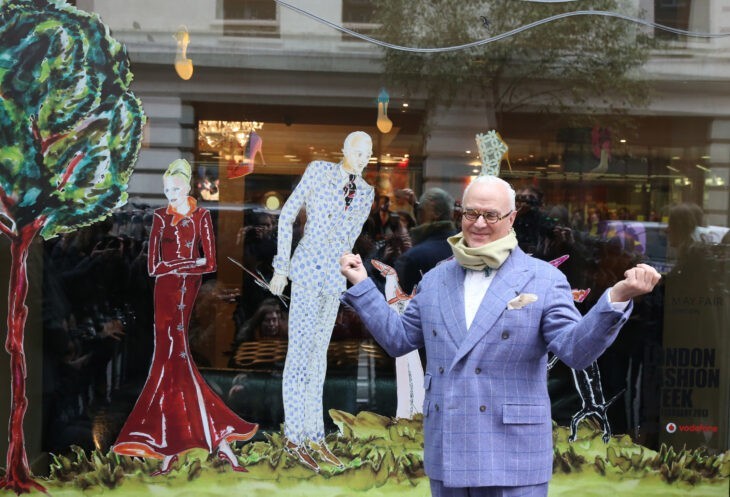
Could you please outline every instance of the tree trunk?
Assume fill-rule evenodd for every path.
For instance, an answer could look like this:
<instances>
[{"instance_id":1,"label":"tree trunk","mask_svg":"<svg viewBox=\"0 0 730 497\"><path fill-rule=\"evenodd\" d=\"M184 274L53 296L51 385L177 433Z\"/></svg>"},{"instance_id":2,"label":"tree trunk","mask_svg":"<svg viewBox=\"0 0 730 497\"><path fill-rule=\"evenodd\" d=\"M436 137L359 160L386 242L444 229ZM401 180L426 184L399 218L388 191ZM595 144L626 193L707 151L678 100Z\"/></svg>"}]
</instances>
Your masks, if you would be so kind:
<instances>
[{"instance_id":1,"label":"tree trunk","mask_svg":"<svg viewBox=\"0 0 730 497\"><path fill-rule=\"evenodd\" d=\"M0 480L0 488L12 489L16 494L27 493L33 488L45 493L45 488L32 479L24 443L23 421L28 402L25 394L26 366L24 351L24 329L28 312L25 302L28 291L27 266L27 255L32 241L43 225L43 219L39 218L29 225L22 227L17 234L11 237L11 268L9 286L7 326L8 330L5 348L10 355L11 381L11 394L10 419L8 432L9 442L7 453L6 475Z\"/></svg>"}]
</instances>

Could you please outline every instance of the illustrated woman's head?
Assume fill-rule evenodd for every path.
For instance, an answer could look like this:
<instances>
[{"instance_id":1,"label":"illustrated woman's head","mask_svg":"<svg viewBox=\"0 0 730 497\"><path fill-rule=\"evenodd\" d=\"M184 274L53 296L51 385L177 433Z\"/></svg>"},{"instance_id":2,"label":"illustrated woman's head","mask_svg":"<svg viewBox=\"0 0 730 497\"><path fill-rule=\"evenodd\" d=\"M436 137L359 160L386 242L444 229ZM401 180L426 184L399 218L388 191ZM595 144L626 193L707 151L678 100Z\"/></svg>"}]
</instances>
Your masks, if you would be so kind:
<instances>
[{"instance_id":1,"label":"illustrated woman's head","mask_svg":"<svg viewBox=\"0 0 730 497\"><path fill-rule=\"evenodd\" d=\"M177 159L170 164L163 176L164 193L169 202L170 206L179 211L185 209L187 205L187 199L191 188L190 184L191 174L192 173L190 164L184 159Z\"/></svg>"}]
</instances>

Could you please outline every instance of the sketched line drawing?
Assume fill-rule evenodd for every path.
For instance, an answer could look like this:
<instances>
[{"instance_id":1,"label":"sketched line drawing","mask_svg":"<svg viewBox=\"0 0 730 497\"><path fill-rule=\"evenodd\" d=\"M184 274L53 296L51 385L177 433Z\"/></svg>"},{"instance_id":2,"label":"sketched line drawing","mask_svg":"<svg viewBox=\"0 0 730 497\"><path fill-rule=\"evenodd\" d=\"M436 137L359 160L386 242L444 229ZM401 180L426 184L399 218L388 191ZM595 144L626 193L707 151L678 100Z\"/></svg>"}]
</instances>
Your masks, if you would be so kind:
<instances>
[{"instance_id":1,"label":"sketched line drawing","mask_svg":"<svg viewBox=\"0 0 730 497\"><path fill-rule=\"evenodd\" d=\"M281 209L278 228L277 253L272 262L275 272L269 284L271 293L280 296L290 279L292 283L289 317L289 341L283 376L282 390L285 415L284 432L286 438L285 449L304 466L316 472L321 469L313 456L329 464L342 467L342 463L325 445L322 397L327 365L327 351L340 303L339 298L346 286L344 277L340 274L339 260L343 253L352 250L370 211L374 196L374 188L365 181L361 175L372 154L372 138L361 130L349 133L344 142L342 163L313 161L307 167L300 181ZM302 237L292 255L293 225L302 207L306 209L307 218Z\"/></svg>"},{"instance_id":2,"label":"sketched line drawing","mask_svg":"<svg viewBox=\"0 0 730 497\"><path fill-rule=\"evenodd\" d=\"M577 439L578 425L586 418L592 416L597 419L603 433L602 439L605 443L609 442L612 436L612 431L607 414L608 409L626 389L620 391L606 402L602 386L600 370L596 360L591 365L582 370L571 369L574 384L581 399L582 407L571 417L569 441L573 442ZM572 289L573 299L577 302L582 302L590 292L590 288L584 290ZM566 254L548 262L555 267L560 267L570 256ZM559 361L555 355L549 361L547 366L548 372Z\"/></svg>"},{"instance_id":3,"label":"sketched line drawing","mask_svg":"<svg viewBox=\"0 0 730 497\"><path fill-rule=\"evenodd\" d=\"M270 282L267 282L263 276L258 269L256 273L251 271L238 261L229 256L228 259L235 265L245 272L254 279L254 282L260 287L270 292L271 292ZM285 295L276 295L285 307L288 307L289 297Z\"/></svg>"},{"instance_id":4,"label":"sketched line drawing","mask_svg":"<svg viewBox=\"0 0 730 497\"><path fill-rule=\"evenodd\" d=\"M411 419L415 414L422 413L425 396L425 391L423 387L424 373L419 354L416 350L396 358L396 373L397 401L396 418L402 418ZM405 293L399 286L397 273L394 268L377 260L372 259L371 263L385 278L385 297L389 305L400 314L404 312L410 300L415 296L417 290L416 286L410 294Z\"/></svg>"},{"instance_id":5,"label":"sketched line drawing","mask_svg":"<svg viewBox=\"0 0 730 497\"><path fill-rule=\"evenodd\" d=\"M147 380L113 447L113 451L118 454L163 460L153 475L169 474L179 456L192 449L201 448L217 454L218 458L230 464L234 471L246 472L229 446L232 442L250 440L259 426L241 419L210 388L195 365L189 345L188 334L190 320L203 275L216 271L215 237L210 212L198 206L194 198L188 196L190 189L191 165L182 158L172 162L163 178L165 195L170 204L155 210L150 235L148 258L148 272L155 278L154 297L154 353Z\"/></svg>"}]
</instances>

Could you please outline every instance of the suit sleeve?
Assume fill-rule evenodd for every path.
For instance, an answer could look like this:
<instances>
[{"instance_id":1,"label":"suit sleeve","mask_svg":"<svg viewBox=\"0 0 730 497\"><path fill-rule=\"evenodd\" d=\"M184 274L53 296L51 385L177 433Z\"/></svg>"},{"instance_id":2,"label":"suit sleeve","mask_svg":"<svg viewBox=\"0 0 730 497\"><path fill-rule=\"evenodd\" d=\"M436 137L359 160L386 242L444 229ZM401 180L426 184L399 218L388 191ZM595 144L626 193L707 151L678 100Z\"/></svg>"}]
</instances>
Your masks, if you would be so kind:
<instances>
[{"instance_id":1,"label":"suit sleeve","mask_svg":"<svg viewBox=\"0 0 730 497\"><path fill-rule=\"evenodd\" d=\"M613 309L605 293L585 316L581 316L573 302L570 287L564 275L556 270L556 276L546 295L547 303L541 320L541 332L547 344L547 348L568 366L577 370L585 369L601 355L613 342L633 309L632 302L623 312Z\"/></svg>"},{"instance_id":2,"label":"suit sleeve","mask_svg":"<svg viewBox=\"0 0 730 497\"><path fill-rule=\"evenodd\" d=\"M278 223L278 230L277 253L273 259L272 265L276 273L288 276L290 269L290 265L293 225L298 214L301 209L306 203L307 198L312 185L316 180L315 161L309 164L304 173L301 180L285 203L281 211Z\"/></svg>"},{"instance_id":3,"label":"suit sleeve","mask_svg":"<svg viewBox=\"0 0 730 497\"><path fill-rule=\"evenodd\" d=\"M418 295L411 300L403 315L398 314L395 310L390 307L371 279L369 278L348 289L342 297L342 301L354 308L369 331L387 353L393 357L401 356L424 345L418 301Z\"/></svg>"},{"instance_id":4,"label":"suit sleeve","mask_svg":"<svg viewBox=\"0 0 730 497\"><path fill-rule=\"evenodd\" d=\"M210 212L208 210L204 210L198 227L202 252L205 262L202 266L194 265L180 272L186 274L199 274L210 273L216 271L217 262L216 258L215 239Z\"/></svg>"}]
</instances>

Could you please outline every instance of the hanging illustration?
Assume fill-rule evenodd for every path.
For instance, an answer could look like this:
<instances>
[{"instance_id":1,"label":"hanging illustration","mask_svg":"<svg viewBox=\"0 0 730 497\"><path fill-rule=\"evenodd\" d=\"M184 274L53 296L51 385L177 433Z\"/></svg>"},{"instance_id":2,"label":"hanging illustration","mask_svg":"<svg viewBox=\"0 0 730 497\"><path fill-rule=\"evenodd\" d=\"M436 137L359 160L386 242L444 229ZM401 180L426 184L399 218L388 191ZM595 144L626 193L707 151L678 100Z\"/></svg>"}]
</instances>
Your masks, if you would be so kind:
<instances>
[{"instance_id":1,"label":"hanging illustration","mask_svg":"<svg viewBox=\"0 0 730 497\"><path fill-rule=\"evenodd\" d=\"M602 439L605 443L609 442L612 436L612 431L607 412L608 409L624 391L620 391L607 401L605 399L600 371L597 361L595 361L582 371L571 368L571 372L574 384L581 400L582 407L572 415L570 425L570 434L567 441L574 442L578 437L578 425L584 420L590 417L596 419L602 432ZM582 302L590 292L591 288L586 289L571 289L574 301L578 303ZM566 254L548 262L555 267L560 267L570 256ZM558 361L557 357L553 357L548 363L548 372Z\"/></svg>"},{"instance_id":2,"label":"hanging illustration","mask_svg":"<svg viewBox=\"0 0 730 497\"><path fill-rule=\"evenodd\" d=\"M190 37L186 26L180 26L178 30L173 37L176 41L177 45L177 50L174 65L177 75L183 80L189 80L193 75L194 68L192 59L187 56L187 51L190 40Z\"/></svg>"},{"instance_id":3,"label":"hanging illustration","mask_svg":"<svg viewBox=\"0 0 730 497\"><path fill-rule=\"evenodd\" d=\"M482 165L480 175L486 175L499 176L501 160L507 157L508 147L500 135L496 130L491 130L486 133L476 135L475 139Z\"/></svg>"},{"instance_id":4,"label":"hanging illustration","mask_svg":"<svg viewBox=\"0 0 730 497\"><path fill-rule=\"evenodd\" d=\"M424 371L418 351L413 351L396 359L396 375L397 401L396 418L402 418L411 419L416 414L422 413L425 391L423 387ZM417 290L415 286L411 294L407 294L399 287L398 276L394 268L377 260L371 260L372 265L385 277L385 297L389 305L400 314L404 312L410 300L415 296Z\"/></svg>"},{"instance_id":5,"label":"hanging illustration","mask_svg":"<svg viewBox=\"0 0 730 497\"><path fill-rule=\"evenodd\" d=\"M345 279L339 272L339 258L345 252L351 250L369 213L375 191L361 176L372 154L372 140L365 132L357 131L346 136L343 149L344 160L340 163L316 161L309 164L302 178L281 210L278 231L278 248L273 263L275 273L270 284L273 295L281 295L289 278L292 282L289 321L289 342L283 377L286 447L302 464L315 471L321 469L312 454L327 464L342 466L341 461L325 446L322 399L327 360L327 350L339 306L339 295L345 288ZM301 208L306 208L307 218L303 236L290 260L293 224Z\"/></svg>"},{"instance_id":6,"label":"hanging illustration","mask_svg":"<svg viewBox=\"0 0 730 497\"><path fill-rule=\"evenodd\" d=\"M211 389L200 374L192 358L188 341L188 329L194 302L201 284L202 275L216 271L215 239L210 213L197 205L195 199L189 197L191 174L190 164L181 158L170 164L163 178L164 192L169 202L168 206L155 210L148 248L148 272L156 278L154 294L154 320L155 348L148 378L136 404L119 435L113 449L118 454L163 460L155 475L168 473L179 456L192 449L203 448L230 464L235 471L245 471L230 447L231 442L248 440L256 433L258 426L239 419Z\"/></svg>"},{"instance_id":7,"label":"hanging illustration","mask_svg":"<svg viewBox=\"0 0 730 497\"><path fill-rule=\"evenodd\" d=\"M60 2L18 0L0 2L0 231L10 242L11 255L6 348L10 356L12 386L6 472L0 481L0 487L20 493L45 489L32 479L25 449L23 421L27 403L25 388L24 328L28 312L25 302L28 291L26 261L30 245L38 234L47 239L89 225L110 215L112 209L126 203L128 181L138 153L145 119L141 105L129 89L132 78L125 48L109 35L109 30L98 18Z\"/></svg>"}]
</instances>

